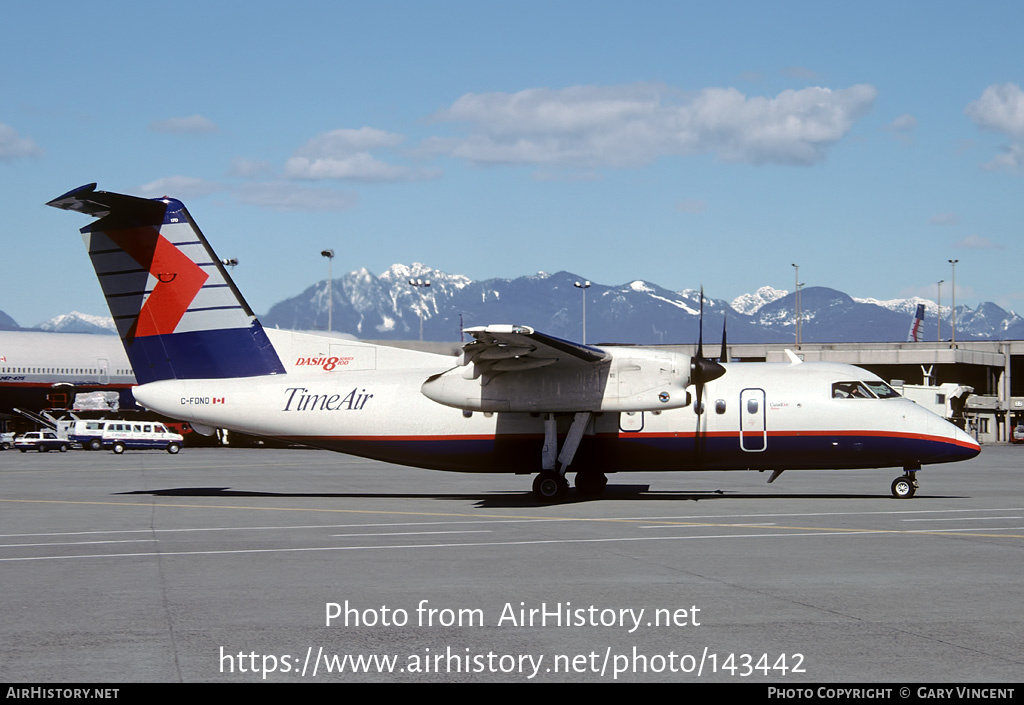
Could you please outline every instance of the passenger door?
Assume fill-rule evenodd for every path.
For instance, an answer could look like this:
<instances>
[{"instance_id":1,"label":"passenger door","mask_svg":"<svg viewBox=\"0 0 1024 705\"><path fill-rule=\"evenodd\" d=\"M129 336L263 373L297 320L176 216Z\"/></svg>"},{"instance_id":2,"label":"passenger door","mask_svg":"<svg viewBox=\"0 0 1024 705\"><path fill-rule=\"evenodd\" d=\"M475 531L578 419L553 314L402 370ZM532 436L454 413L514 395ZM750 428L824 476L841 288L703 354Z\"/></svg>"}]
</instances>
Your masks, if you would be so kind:
<instances>
[{"instance_id":1,"label":"passenger door","mask_svg":"<svg viewBox=\"0 0 1024 705\"><path fill-rule=\"evenodd\" d=\"M767 441L765 391L759 388L746 388L741 391L740 402L740 428L739 437L741 450L748 452L762 452L766 449Z\"/></svg>"}]
</instances>

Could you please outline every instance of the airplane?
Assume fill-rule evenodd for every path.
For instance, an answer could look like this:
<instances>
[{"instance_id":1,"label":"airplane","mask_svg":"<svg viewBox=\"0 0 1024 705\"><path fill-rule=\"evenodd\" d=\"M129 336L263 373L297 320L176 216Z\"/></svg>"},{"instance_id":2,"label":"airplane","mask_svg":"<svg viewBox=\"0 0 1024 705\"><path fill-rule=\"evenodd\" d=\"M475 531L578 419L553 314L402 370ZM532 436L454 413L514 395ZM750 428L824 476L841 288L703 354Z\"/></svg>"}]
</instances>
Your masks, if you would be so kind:
<instances>
[{"instance_id":1,"label":"airplane","mask_svg":"<svg viewBox=\"0 0 1024 705\"><path fill-rule=\"evenodd\" d=\"M97 392L115 392L120 408L131 408L135 405L130 390L136 381L118 336L75 333L58 333L42 331L20 330L0 332L0 419L10 417L16 408L31 410L70 408L78 394Z\"/></svg>"},{"instance_id":2,"label":"airplane","mask_svg":"<svg viewBox=\"0 0 1024 705\"><path fill-rule=\"evenodd\" d=\"M264 330L183 203L170 197L151 199L101 191L89 183L47 203L97 218L80 231L138 382L134 398L148 409L190 422L197 430L225 428L408 466L472 473L536 474L532 488L539 502L565 501L572 470L578 495L593 498L603 493L609 473L637 471L771 470L771 483L785 470L901 467L904 471L890 486L895 498L912 498L919 486L916 474L925 465L966 460L980 453L980 445L967 433L895 392L875 374L847 364L803 362L791 351L789 363L732 363L704 357L703 315L695 354L652 346L580 344L550 336L524 325L486 325L466 329L472 338L456 357L294 332Z\"/></svg>"}]
</instances>

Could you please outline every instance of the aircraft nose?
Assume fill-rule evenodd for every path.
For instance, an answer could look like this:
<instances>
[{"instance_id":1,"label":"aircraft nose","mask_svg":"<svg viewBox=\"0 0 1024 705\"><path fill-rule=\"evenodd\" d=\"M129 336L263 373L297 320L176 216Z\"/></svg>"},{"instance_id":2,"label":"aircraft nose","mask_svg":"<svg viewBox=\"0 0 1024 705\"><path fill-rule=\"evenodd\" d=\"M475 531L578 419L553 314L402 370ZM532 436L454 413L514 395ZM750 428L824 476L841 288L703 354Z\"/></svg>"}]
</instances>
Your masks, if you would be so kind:
<instances>
[{"instance_id":1,"label":"aircraft nose","mask_svg":"<svg viewBox=\"0 0 1024 705\"><path fill-rule=\"evenodd\" d=\"M969 459L975 457L980 453L980 445L971 435L959 428L950 424L953 427L952 442L959 450L960 457L957 459Z\"/></svg>"}]
</instances>

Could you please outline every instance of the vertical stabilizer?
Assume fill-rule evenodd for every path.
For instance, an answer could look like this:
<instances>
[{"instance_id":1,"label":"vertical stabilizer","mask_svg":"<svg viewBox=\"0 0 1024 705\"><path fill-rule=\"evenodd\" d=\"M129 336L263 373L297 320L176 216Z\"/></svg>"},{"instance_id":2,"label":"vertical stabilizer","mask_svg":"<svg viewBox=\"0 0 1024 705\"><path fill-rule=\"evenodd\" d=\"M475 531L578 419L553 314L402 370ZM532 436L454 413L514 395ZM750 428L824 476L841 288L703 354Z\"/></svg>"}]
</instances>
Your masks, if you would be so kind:
<instances>
[{"instance_id":1,"label":"vertical stabilizer","mask_svg":"<svg viewBox=\"0 0 1024 705\"><path fill-rule=\"evenodd\" d=\"M914 319L912 320L908 335L907 342L920 342L921 329L925 313L925 304L918 304L916 310Z\"/></svg>"},{"instance_id":2,"label":"vertical stabilizer","mask_svg":"<svg viewBox=\"0 0 1024 705\"><path fill-rule=\"evenodd\" d=\"M100 191L92 183L68 193L46 204L54 207L79 211L99 219L81 230L92 263L139 384L165 379L228 378L285 373L283 366L262 327L183 204L173 198L147 199Z\"/></svg>"}]
</instances>

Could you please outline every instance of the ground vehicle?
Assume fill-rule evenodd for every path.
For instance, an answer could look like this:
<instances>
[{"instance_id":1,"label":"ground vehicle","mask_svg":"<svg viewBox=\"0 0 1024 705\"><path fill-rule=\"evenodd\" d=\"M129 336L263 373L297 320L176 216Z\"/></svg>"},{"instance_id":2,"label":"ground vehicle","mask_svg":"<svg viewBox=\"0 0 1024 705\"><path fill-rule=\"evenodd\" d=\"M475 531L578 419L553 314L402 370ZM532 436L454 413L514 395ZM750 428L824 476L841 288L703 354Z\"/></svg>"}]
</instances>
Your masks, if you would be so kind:
<instances>
[{"instance_id":1,"label":"ground vehicle","mask_svg":"<svg viewBox=\"0 0 1024 705\"><path fill-rule=\"evenodd\" d=\"M162 449L172 454L178 453L182 445L183 437L179 434L170 432L163 424L149 421L135 422L129 422L121 420L104 421L100 442L103 448L109 448L116 454L121 454L127 449Z\"/></svg>"},{"instance_id":2,"label":"ground vehicle","mask_svg":"<svg viewBox=\"0 0 1024 705\"><path fill-rule=\"evenodd\" d=\"M66 439L61 438L51 431L38 431L26 433L16 438L14 442L14 447L24 453L33 448L39 452L46 452L52 449L56 449L62 452L66 452L70 446L70 442Z\"/></svg>"},{"instance_id":3,"label":"ground vehicle","mask_svg":"<svg viewBox=\"0 0 1024 705\"><path fill-rule=\"evenodd\" d=\"M80 444L84 450L99 450L102 446L102 437L105 420L100 420L90 419L88 420L75 420L68 428L68 438L72 441Z\"/></svg>"},{"instance_id":4,"label":"ground vehicle","mask_svg":"<svg viewBox=\"0 0 1024 705\"><path fill-rule=\"evenodd\" d=\"M0 433L0 449L5 450L12 448L15 438L15 433Z\"/></svg>"},{"instance_id":5,"label":"ground vehicle","mask_svg":"<svg viewBox=\"0 0 1024 705\"><path fill-rule=\"evenodd\" d=\"M1024 444L1024 424L1016 426L1013 430L1011 437L1011 442L1015 444Z\"/></svg>"}]
</instances>

